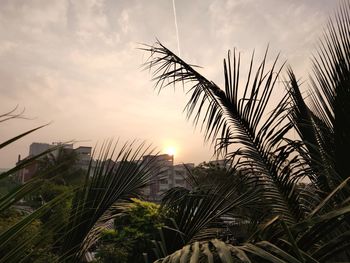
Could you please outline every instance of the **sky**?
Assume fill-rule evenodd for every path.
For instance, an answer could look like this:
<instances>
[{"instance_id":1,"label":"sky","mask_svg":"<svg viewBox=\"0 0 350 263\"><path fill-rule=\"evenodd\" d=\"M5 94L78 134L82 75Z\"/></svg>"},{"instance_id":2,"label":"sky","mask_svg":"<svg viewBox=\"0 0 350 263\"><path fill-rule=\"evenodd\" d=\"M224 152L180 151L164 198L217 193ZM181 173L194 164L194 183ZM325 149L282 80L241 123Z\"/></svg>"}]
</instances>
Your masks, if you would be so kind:
<instances>
[{"instance_id":1,"label":"sky","mask_svg":"<svg viewBox=\"0 0 350 263\"><path fill-rule=\"evenodd\" d=\"M18 105L18 112L24 109L25 119L16 119L0 124L0 143L38 125L51 124L0 150L0 168L13 167L20 153L22 158L28 155L29 145L33 142L54 142L77 141L76 146L83 145L93 146L111 138L124 142L134 140L145 141L163 152L165 148L172 146L176 148L175 163L192 162L197 164L213 158L213 149L209 143L205 143L199 128L195 129L183 111L187 99L181 87L165 90L159 94L154 89L150 72L141 69L149 54L139 49L144 44L153 44L157 38L167 47L177 53L179 44L182 58L189 63L202 66L200 73L220 85L223 81L222 61L229 49L235 48L242 53L243 70L249 63L251 53L255 50L256 56L261 58L268 44L271 61L280 52L281 60L291 65L299 78L305 82L311 72L310 58L330 14L334 12L338 1L318 0L175 0L178 31L177 39L172 0L0 0L0 86L1 96L0 113L5 113Z\"/></svg>"}]
</instances>

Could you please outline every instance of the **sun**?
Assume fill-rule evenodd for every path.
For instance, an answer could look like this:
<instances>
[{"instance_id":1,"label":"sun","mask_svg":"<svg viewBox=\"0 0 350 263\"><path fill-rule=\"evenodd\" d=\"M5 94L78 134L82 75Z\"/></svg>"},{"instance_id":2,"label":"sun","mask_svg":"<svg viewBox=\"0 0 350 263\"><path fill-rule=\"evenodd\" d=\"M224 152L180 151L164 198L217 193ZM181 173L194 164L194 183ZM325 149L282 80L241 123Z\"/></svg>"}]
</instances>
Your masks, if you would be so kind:
<instances>
[{"instance_id":1,"label":"sun","mask_svg":"<svg viewBox=\"0 0 350 263\"><path fill-rule=\"evenodd\" d=\"M176 148L173 146L169 146L165 148L165 153L169 155L174 156L176 152Z\"/></svg>"}]
</instances>

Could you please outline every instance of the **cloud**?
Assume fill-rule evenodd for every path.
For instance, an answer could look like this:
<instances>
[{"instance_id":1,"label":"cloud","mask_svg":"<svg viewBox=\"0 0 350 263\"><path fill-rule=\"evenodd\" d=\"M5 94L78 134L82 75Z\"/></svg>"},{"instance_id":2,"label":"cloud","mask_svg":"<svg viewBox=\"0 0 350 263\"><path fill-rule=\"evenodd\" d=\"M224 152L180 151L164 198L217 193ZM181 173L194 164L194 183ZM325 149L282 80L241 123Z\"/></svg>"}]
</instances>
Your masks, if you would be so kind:
<instances>
[{"instance_id":1,"label":"cloud","mask_svg":"<svg viewBox=\"0 0 350 263\"><path fill-rule=\"evenodd\" d=\"M2 0L0 12L0 89L4 102L1 107L2 113L17 104L26 107L28 115L38 117L33 125L53 120L54 124L35 137L28 137L20 147L9 150L8 157L1 166L7 166L15 161L18 152L26 153L26 146L34 139L41 141L62 140L75 138L97 140L112 136L128 138L152 139L154 144L161 143L159 138L169 137L178 138L185 149L181 149L183 161L200 161L212 155L202 146L202 139L185 120L182 110L186 100L182 92L166 91L158 96L153 90L149 73L140 71L140 65L148 55L137 49L140 43L152 44L157 37L169 48L176 51L177 47L175 28L171 1L155 0L146 1L130 0L81 0L76 1L46 0ZM270 42L272 56L281 50L283 59L288 58L299 73L305 73L310 52L329 11L337 4L328 0L292 1L267 0L261 1L246 0L224 1L196 0L192 1L176 0L176 7L182 56L187 62L204 66L199 72L218 83L222 83L222 59L230 48L237 47L244 55L242 64L248 60L254 48L260 56ZM30 123L23 126L23 122L14 122L2 133L6 138L22 131L24 127L31 127Z\"/></svg>"}]
</instances>

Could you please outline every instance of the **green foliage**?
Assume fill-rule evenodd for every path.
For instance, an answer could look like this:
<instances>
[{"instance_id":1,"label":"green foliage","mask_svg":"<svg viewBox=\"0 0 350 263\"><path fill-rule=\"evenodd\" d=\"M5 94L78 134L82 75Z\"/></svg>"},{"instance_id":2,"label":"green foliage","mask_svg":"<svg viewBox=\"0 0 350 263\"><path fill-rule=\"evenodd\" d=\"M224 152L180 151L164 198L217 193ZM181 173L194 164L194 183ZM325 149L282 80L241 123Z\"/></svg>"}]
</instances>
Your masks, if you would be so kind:
<instances>
[{"instance_id":1,"label":"green foliage","mask_svg":"<svg viewBox=\"0 0 350 263\"><path fill-rule=\"evenodd\" d=\"M162 215L160 214L159 205L154 203L140 200L136 198L132 198L132 203L123 211L125 212L116 218L115 223L115 228L119 231L123 231L124 227L130 225L144 233L151 233L156 231L156 229L162 226Z\"/></svg>"},{"instance_id":2,"label":"green foliage","mask_svg":"<svg viewBox=\"0 0 350 263\"><path fill-rule=\"evenodd\" d=\"M246 198L249 196L255 195L259 196L263 190L257 181L249 179L254 176L253 171L248 169L239 171L232 169L229 162L219 164L214 162L212 163L204 163L194 168L190 175L189 181L193 189L193 195L196 191L200 192L207 189L219 188L221 192L220 195L223 195L228 192L228 188L222 186L229 186L230 191L235 190L230 199L238 199L243 196ZM225 239L231 239L232 242L242 242L247 239L251 234L257 230L257 226L268 212L266 207L261 202L259 199L255 199L254 202L247 202L239 207L233 207L226 215L226 219L227 223L223 224L222 234L217 228L215 237L221 237Z\"/></svg>"},{"instance_id":3,"label":"green foliage","mask_svg":"<svg viewBox=\"0 0 350 263\"><path fill-rule=\"evenodd\" d=\"M29 257L28 258L28 262L33 263L54 263L59 262L58 259L59 259L58 256L50 251L51 248L49 246L45 248L39 248L37 247L33 248L31 253Z\"/></svg>"},{"instance_id":4,"label":"green foliage","mask_svg":"<svg viewBox=\"0 0 350 263\"><path fill-rule=\"evenodd\" d=\"M0 260L8 256L8 251L15 251L19 254L26 256L24 262L36 262L37 259L48 253L40 253L40 256L34 258L30 258L34 251L46 251L47 242L45 240L41 242L41 246L37 246L41 232L42 223L38 218L34 218L26 223L24 228L19 231L15 228L26 220L25 219L29 214L20 207L11 207L17 202L30 193L36 191L39 185L39 179L34 180L25 185L19 185L15 180L13 176L21 169L40 156L40 155L28 159L19 165L0 174L0 226L0 234L1 238L0 247ZM10 111L0 115L0 123L1 123L15 119L23 119L23 111L17 113L17 107L16 107ZM43 125L25 132L6 141L0 143L0 149L1 149L15 142L25 136L45 126ZM48 152L46 152L41 155L42 156Z\"/></svg>"},{"instance_id":5,"label":"green foliage","mask_svg":"<svg viewBox=\"0 0 350 263\"><path fill-rule=\"evenodd\" d=\"M60 194L69 190L71 188L69 187L64 185L60 185L49 181L46 181L41 187L38 193L41 197L43 201L43 202L47 202L53 199Z\"/></svg>"},{"instance_id":6,"label":"green foliage","mask_svg":"<svg viewBox=\"0 0 350 263\"><path fill-rule=\"evenodd\" d=\"M103 146L99 156L97 156L96 167L90 167L91 174L87 170L85 184L76 189L73 199L72 206L72 211L62 239L62 246L60 249L60 261L65 262L79 262L84 258L86 253L93 248L100 237L100 230L113 218L115 218L115 207L122 203L128 202L131 198L139 196L141 189L148 183L151 174L157 174L155 163L155 158L147 159L143 159L140 157L151 153L150 149L141 144L133 150L134 144L123 144L120 151L112 150L112 141ZM108 161L117 156L112 163Z\"/></svg>"},{"instance_id":7,"label":"green foliage","mask_svg":"<svg viewBox=\"0 0 350 263\"><path fill-rule=\"evenodd\" d=\"M130 252L130 248L129 250L128 244L123 243L122 246L117 246L118 242L114 242L110 243L106 243L100 246L96 254L97 260L96 262L101 263L124 263L129 262L128 259Z\"/></svg>"},{"instance_id":8,"label":"green foliage","mask_svg":"<svg viewBox=\"0 0 350 263\"><path fill-rule=\"evenodd\" d=\"M50 171L44 178L49 179L57 184L70 185L78 185L83 183L85 179L85 171L77 167L78 156L76 152L71 149L67 149L63 147L59 147L56 151L49 153L38 160L39 162L38 169L38 173Z\"/></svg>"},{"instance_id":9,"label":"green foliage","mask_svg":"<svg viewBox=\"0 0 350 263\"><path fill-rule=\"evenodd\" d=\"M159 238L158 236L159 230L163 225L164 218L160 212L160 208L159 205L133 198L131 203L126 206L121 214L114 220L114 230L107 230L102 233L97 255L101 262L142 262L143 258L143 253L147 253L149 260L155 259L155 255L153 253L153 244L152 240ZM114 255L115 261L110 258Z\"/></svg>"},{"instance_id":10,"label":"green foliage","mask_svg":"<svg viewBox=\"0 0 350 263\"><path fill-rule=\"evenodd\" d=\"M192 179L199 184L204 186L206 185L210 185L219 184L223 181L226 181L232 179L237 179L235 178L233 173L230 173L226 167L223 167L218 164L208 163L202 163L194 168L192 171Z\"/></svg>"},{"instance_id":11,"label":"green foliage","mask_svg":"<svg viewBox=\"0 0 350 263\"><path fill-rule=\"evenodd\" d=\"M182 248L177 241L178 250L169 257L165 257L161 262L198 262L199 244L194 241L211 239L215 229L208 228L211 224L218 225L221 219L225 225L238 214L236 218L246 210L223 205L233 200L242 205L256 198L263 214L248 213L248 219L233 220L233 224L239 225L246 220L250 223L255 222L259 225L237 246L232 246L233 242L229 235L223 236L231 244L222 249L245 253L247 262L348 262L350 258L350 208L349 204L350 188L349 180L350 116L350 1L343 1L334 19L330 19L323 37L313 58L313 75L310 80L309 98L303 98L300 85L290 67L287 71L288 78L285 82L286 92L278 100L274 91L284 65L278 67L278 57L270 64L266 52L261 62L256 67L253 53L247 74L241 74L241 58L238 52L230 52L224 62L224 87L220 87L200 74L195 67L187 63L160 43L145 48L151 55L145 66L152 70L156 88L162 89L184 83L188 84L190 96L186 108L188 118L193 117L195 125L200 124L206 140L215 144L215 153L230 161L232 171L241 171L249 187L235 189L238 196L232 193L233 189L202 187L207 185L216 187L226 181L227 186L236 179L226 180L217 170L210 168L200 169L194 177L197 181L193 190L172 189L167 192L163 201L164 208L173 211L175 222L181 232L181 237L188 245ZM305 178L312 183L310 187L303 187L298 183ZM246 192L256 188L256 196L247 196ZM234 256L228 254L226 262L232 262ZM248 75L243 84L239 77L243 75ZM298 134L299 138L291 137L291 133ZM208 258L205 262L214 262Z\"/></svg>"},{"instance_id":12,"label":"green foliage","mask_svg":"<svg viewBox=\"0 0 350 263\"><path fill-rule=\"evenodd\" d=\"M115 217L114 208L118 203L125 203L133 197L139 196L141 190L149 180L151 174L157 174L154 164L154 158L142 160L141 156L151 154L151 151L142 144L134 149L134 144L124 144L119 151L111 150L112 142L110 141L103 146L95 166L84 172L84 181L76 186L68 186L66 180L54 180L65 174L63 169L57 174L60 165L50 166L46 169L41 169L39 175L13 191L13 194L19 197L29 193L40 198L40 203L35 211L27 215L5 231L0 232L0 251L4 251L13 240L17 240L30 226L34 221L39 220L43 223L39 232L26 239L22 239L13 247L6 249L6 253L0 257L0 262L16 262L29 260L34 261L33 257L40 254L38 249L42 248L43 257L58 257L57 262L81 262L89 251L93 248L100 237L101 227ZM34 243L36 250L32 250L29 255L24 249L29 241ZM7 195L8 200L3 201L4 206L9 206L17 200L10 200ZM111 166L107 161L113 158L117 156ZM22 189L28 189L28 193L18 194Z\"/></svg>"},{"instance_id":13,"label":"green foliage","mask_svg":"<svg viewBox=\"0 0 350 263\"><path fill-rule=\"evenodd\" d=\"M97 249L99 262L143 262L142 253L147 253L150 259L161 254L152 254L153 239L164 257L156 262L311 262L348 262L350 257L350 208L349 204L350 186L349 168L350 128L350 51L350 1L344 1L334 19L330 21L314 58L309 100L303 98L299 83L291 68L287 69L286 94L272 104L272 95L284 65L278 65L278 57L270 64L266 53L257 67L252 56L245 84L240 81L240 54L235 51L224 61L224 85L222 89L169 50L159 42L145 49L152 55L147 65L153 70L157 88L162 89L177 83L192 83L191 95L186 108L189 117L193 117L195 124L201 123L206 140L215 143L215 153L222 155L231 162L230 170L204 165L192 173L192 189L174 188L166 193L161 206L134 199L156 171L151 162L140 158L150 152L141 145L133 149L134 143L123 145L112 165L107 164L115 152L110 142L103 145L96 166L86 173L80 175L74 168L77 156L60 148L57 155L43 153L39 175L25 184L14 188L0 198L0 262L81 262L87 252ZM40 200L35 211L27 215L9 208L24 197L36 191ZM242 241L235 240L230 233L232 225L239 227L246 223L258 226L247 231ZM32 161L35 157L0 175L0 180L5 179ZM0 144L0 149L40 128L37 127ZM0 116L0 122L16 117L12 111ZM114 229L100 232L114 218ZM299 181L306 178L311 182L311 186L300 186ZM288 135L295 131L299 138L291 140Z\"/></svg>"},{"instance_id":14,"label":"green foliage","mask_svg":"<svg viewBox=\"0 0 350 263\"><path fill-rule=\"evenodd\" d=\"M10 250L15 248L20 242L28 240L25 245L22 249L25 253L29 254L31 250L35 249L35 241L31 238L36 236L40 233L41 229L41 224L40 220L34 220L26 229L26 230L21 233L9 242L7 243L5 247L2 247L0 254L0 258L6 254L6 251L10 251ZM23 219L26 215L26 213L18 211L14 209L8 209L0 214L0 233L4 232Z\"/></svg>"},{"instance_id":15,"label":"green foliage","mask_svg":"<svg viewBox=\"0 0 350 263\"><path fill-rule=\"evenodd\" d=\"M200 189L213 188L214 186L218 186L226 184L231 184L234 180L235 184L240 184L240 188L236 192L237 196L243 193L247 192L251 185L246 182L246 177L243 171L236 170L232 169L229 162L220 164L213 162L215 163L203 163L197 166L189 172L189 176L188 180L192 187L193 188L199 187Z\"/></svg>"},{"instance_id":16,"label":"green foliage","mask_svg":"<svg viewBox=\"0 0 350 263\"><path fill-rule=\"evenodd\" d=\"M18 182L15 181L14 178L9 176L1 180L0 191L0 197L4 196L19 185Z\"/></svg>"},{"instance_id":17,"label":"green foliage","mask_svg":"<svg viewBox=\"0 0 350 263\"><path fill-rule=\"evenodd\" d=\"M243 250L238 249L230 244L227 244L217 239L212 239L214 240L199 242L195 242L189 245L185 246L180 250L168 256L161 260L158 260L154 263L159 263L166 262L170 263L181 262L193 262L224 263L228 263L251 262Z\"/></svg>"},{"instance_id":18,"label":"green foliage","mask_svg":"<svg viewBox=\"0 0 350 263\"><path fill-rule=\"evenodd\" d=\"M62 246L62 242L63 242L61 238L64 233L65 226L68 224L72 206L72 199L73 195L70 196L61 200L51 209L44 214L40 219L43 224L42 229L43 235L45 235L47 240L50 240L51 246L51 251L57 253L58 248ZM71 187L63 185L58 185L52 182L46 181L42 186L39 192L39 196L41 197L41 201L45 204L53 200L59 196L72 192ZM51 223L56 221L60 222L61 228L57 229L52 228Z\"/></svg>"}]
</instances>

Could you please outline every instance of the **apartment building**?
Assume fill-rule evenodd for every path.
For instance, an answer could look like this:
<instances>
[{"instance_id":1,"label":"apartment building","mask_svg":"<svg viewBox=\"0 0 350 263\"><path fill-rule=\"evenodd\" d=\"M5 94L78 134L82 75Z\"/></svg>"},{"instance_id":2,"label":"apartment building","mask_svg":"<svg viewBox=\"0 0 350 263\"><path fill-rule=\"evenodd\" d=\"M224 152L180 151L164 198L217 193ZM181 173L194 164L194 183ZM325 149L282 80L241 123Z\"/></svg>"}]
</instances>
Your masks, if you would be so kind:
<instances>
[{"instance_id":1,"label":"apartment building","mask_svg":"<svg viewBox=\"0 0 350 263\"><path fill-rule=\"evenodd\" d=\"M151 176L151 183L144 188L143 192L147 200L156 202L160 202L163 194L168 190L174 187L183 187L188 188L190 187L186 179L188 175L188 170L194 168L194 164L192 163L174 165L174 155L163 154L161 155L147 155L142 157L143 161L147 162L155 158L155 163L157 172ZM22 159L19 157L17 165L23 164L27 160L50 149L58 145L66 149L74 151L77 153L78 159L76 166L82 169L87 170L91 161L93 162L92 166L94 167L95 160L94 162L91 155L92 151L92 147L82 146L73 149L73 144L67 144L55 143L51 144L43 143L38 143L34 142L29 147L29 154L26 158ZM18 171L17 176L18 180L23 184L34 176L38 169L40 161L38 160L34 160ZM108 164L106 167L110 167L114 164L115 168L117 168L118 164L111 160L107 160ZM55 157L58 153L58 149L51 152Z\"/></svg>"},{"instance_id":2,"label":"apartment building","mask_svg":"<svg viewBox=\"0 0 350 263\"><path fill-rule=\"evenodd\" d=\"M33 157L39 155L52 148L57 146L62 147L67 150L76 151L78 158L76 165L79 168L87 170L91 159L91 155L92 147L82 146L75 149L73 148L73 144L68 144L57 142L51 144L45 143L41 143L33 142L29 147L29 155L22 160L20 155L18 156L18 160L16 164L17 166L23 164L28 160ZM39 167L40 158L30 162L17 172L16 176L18 181L21 183L24 183L33 177L37 171ZM49 153L56 157L59 152L57 148Z\"/></svg>"},{"instance_id":3,"label":"apartment building","mask_svg":"<svg viewBox=\"0 0 350 263\"><path fill-rule=\"evenodd\" d=\"M168 190L174 187L182 187L189 188L186 178L188 175L188 169L194 169L194 163L180 164L174 165L174 156L166 154L156 156L152 155L143 156L144 161L155 158L155 164L157 168L157 173L151 176L151 183L144 188L143 193L148 201L160 202L163 194Z\"/></svg>"}]
</instances>

